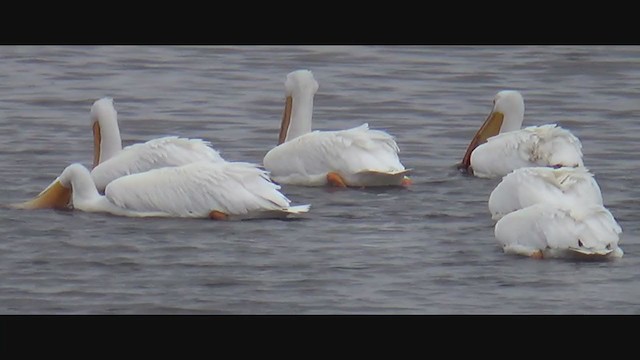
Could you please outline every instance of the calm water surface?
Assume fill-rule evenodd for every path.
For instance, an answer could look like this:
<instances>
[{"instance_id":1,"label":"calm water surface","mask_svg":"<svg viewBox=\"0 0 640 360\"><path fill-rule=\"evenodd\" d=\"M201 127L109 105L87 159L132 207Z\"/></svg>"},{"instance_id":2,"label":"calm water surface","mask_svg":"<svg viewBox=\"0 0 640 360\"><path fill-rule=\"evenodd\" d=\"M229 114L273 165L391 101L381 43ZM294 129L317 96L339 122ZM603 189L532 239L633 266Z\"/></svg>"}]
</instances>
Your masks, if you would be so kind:
<instances>
[{"instance_id":1,"label":"calm water surface","mask_svg":"<svg viewBox=\"0 0 640 360\"><path fill-rule=\"evenodd\" d=\"M168 134L209 139L227 160L259 162L276 143L284 101L284 80L287 73L300 68L312 69L320 87L316 95L313 126L317 129L344 129L368 122L372 128L384 129L396 136L404 165L413 169L414 185L408 189L348 190L283 186L283 192L297 204L312 203L308 218L294 221L263 220L229 223L187 219L136 219L78 212L0 210L0 314L609 314L640 314L639 171L640 101L640 46L513 46L499 47L417 46L242 46L238 47L140 46L1 46L0 57L0 204L29 199L45 187L72 161L91 165L92 139L88 114L94 100L104 96L114 97L125 146ZM586 165L594 172L607 205L622 227L624 257L612 262L540 261L503 254L494 237L486 200L498 181L460 175L455 168L471 138L490 110L495 92L508 88L521 90L526 102L525 126L557 122L581 138Z\"/></svg>"}]
</instances>

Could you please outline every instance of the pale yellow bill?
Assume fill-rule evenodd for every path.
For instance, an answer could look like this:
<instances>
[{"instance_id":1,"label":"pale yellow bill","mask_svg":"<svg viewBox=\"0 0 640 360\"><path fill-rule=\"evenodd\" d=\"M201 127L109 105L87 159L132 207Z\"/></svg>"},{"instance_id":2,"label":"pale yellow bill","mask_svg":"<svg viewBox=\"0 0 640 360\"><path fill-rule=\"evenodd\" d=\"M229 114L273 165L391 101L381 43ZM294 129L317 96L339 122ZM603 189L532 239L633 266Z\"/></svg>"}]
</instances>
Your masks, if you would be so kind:
<instances>
[{"instance_id":1,"label":"pale yellow bill","mask_svg":"<svg viewBox=\"0 0 640 360\"><path fill-rule=\"evenodd\" d=\"M287 96L286 98L285 107L282 120L281 125L279 136L278 145L279 145L285 142L291 118L292 103L293 101L292 96Z\"/></svg>"},{"instance_id":2,"label":"pale yellow bill","mask_svg":"<svg viewBox=\"0 0 640 360\"><path fill-rule=\"evenodd\" d=\"M57 179L53 182L38 195L34 199L21 203L12 204L11 207L18 209L46 209L50 208L55 209L69 209L71 203L72 189L64 187L60 181Z\"/></svg>"},{"instance_id":3,"label":"pale yellow bill","mask_svg":"<svg viewBox=\"0 0 640 360\"><path fill-rule=\"evenodd\" d=\"M489 114L489 115L483 124L474 136L467 149L460 166L461 168L468 169L470 165L471 154L476 147L487 141L487 139L498 134L502 125L504 118L504 114L500 112L494 111Z\"/></svg>"}]
</instances>

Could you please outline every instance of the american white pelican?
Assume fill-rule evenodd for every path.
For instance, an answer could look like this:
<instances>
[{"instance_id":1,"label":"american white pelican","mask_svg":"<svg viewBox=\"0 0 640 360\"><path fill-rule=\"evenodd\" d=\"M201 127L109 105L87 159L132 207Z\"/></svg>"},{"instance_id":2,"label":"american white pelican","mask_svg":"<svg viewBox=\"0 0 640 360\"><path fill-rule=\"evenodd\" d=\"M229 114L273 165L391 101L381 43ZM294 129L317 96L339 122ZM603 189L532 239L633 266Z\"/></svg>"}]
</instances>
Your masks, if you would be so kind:
<instances>
[{"instance_id":1,"label":"american white pelican","mask_svg":"<svg viewBox=\"0 0 640 360\"><path fill-rule=\"evenodd\" d=\"M473 173L476 177L493 178L503 176L517 168L539 166L560 167L564 166L571 167L583 166L581 143L577 137L567 130L553 124L521 128L524 116L524 101L522 96L518 91L510 90L502 90L495 95L493 109L470 143L459 167Z\"/></svg>"},{"instance_id":2,"label":"american white pelican","mask_svg":"<svg viewBox=\"0 0 640 360\"><path fill-rule=\"evenodd\" d=\"M286 97L285 107L279 135L278 145L267 153L263 160L264 167L270 171L272 179L278 183L311 186L332 185L342 187L392 186L409 184L407 175L410 170L405 168L398 158L399 147L393 137L384 131L369 129L368 124L345 130L331 131L312 131L312 117L314 96L318 88L318 84L310 70L297 70L288 74L285 81Z\"/></svg>"},{"instance_id":3,"label":"american white pelican","mask_svg":"<svg viewBox=\"0 0 640 360\"><path fill-rule=\"evenodd\" d=\"M595 259L602 258L618 258L623 256L623 251L618 245L622 235L622 229L608 210L601 205L596 205L565 207L560 207L550 203L538 203L507 214L496 223L494 231L496 239L502 246L504 252L536 258L571 257Z\"/></svg>"},{"instance_id":4,"label":"american white pelican","mask_svg":"<svg viewBox=\"0 0 640 360\"><path fill-rule=\"evenodd\" d=\"M513 211L538 203L547 203L561 205L583 206L591 204L603 205L603 200L600 188L592 174L586 167L573 168L567 167L558 168L538 167L526 167L517 169L506 175L490 194L488 206L494 220L498 220L503 216Z\"/></svg>"},{"instance_id":5,"label":"american white pelican","mask_svg":"<svg viewBox=\"0 0 640 360\"><path fill-rule=\"evenodd\" d=\"M94 102L91 109L91 119L94 137L94 159L91 173L99 192L103 192L107 184L122 176L146 171L157 168L169 166L177 166L199 161L224 162L218 151L212 148L210 142L199 139L191 139L174 136L167 136L132 145L122 148L121 139L118 123L117 112L114 107L112 98L104 97Z\"/></svg>"},{"instance_id":6,"label":"american white pelican","mask_svg":"<svg viewBox=\"0 0 640 360\"><path fill-rule=\"evenodd\" d=\"M104 196L99 193L88 169L83 165L76 163L67 166L59 177L53 182L34 199L12 206L21 209L58 208L66 206L66 200L71 193L74 208L85 212L104 212L119 216L140 217L174 217L207 218L219 220L236 220L256 218L284 218L294 216L309 211L309 205L290 206L290 200L279 191L280 187L269 179L267 172L253 164L240 162L226 162L214 163L207 160L180 166L160 168L121 177L110 182L106 187Z\"/></svg>"}]
</instances>

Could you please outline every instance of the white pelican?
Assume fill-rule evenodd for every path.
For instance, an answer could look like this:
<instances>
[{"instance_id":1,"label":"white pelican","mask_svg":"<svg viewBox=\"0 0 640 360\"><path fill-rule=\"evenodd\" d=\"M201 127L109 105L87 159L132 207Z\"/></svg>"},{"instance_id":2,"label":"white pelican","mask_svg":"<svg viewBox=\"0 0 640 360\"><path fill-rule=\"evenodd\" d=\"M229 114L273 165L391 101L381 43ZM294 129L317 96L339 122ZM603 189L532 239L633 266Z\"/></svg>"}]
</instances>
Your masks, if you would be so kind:
<instances>
[{"instance_id":1,"label":"white pelican","mask_svg":"<svg viewBox=\"0 0 640 360\"><path fill-rule=\"evenodd\" d=\"M177 166L199 161L224 162L218 151L212 148L210 143L201 139L182 138L175 136L166 136L150 140L144 143L133 144L123 149L116 110L111 97L103 97L92 104L90 115L94 141L92 177L96 187L100 193L104 193L107 184L121 176L143 172L153 169L168 166ZM71 193L60 193L60 196L67 196L67 204L63 206L63 198L54 204L60 204L60 208L71 208Z\"/></svg>"},{"instance_id":2,"label":"white pelican","mask_svg":"<svg viewBox=\"0 0 640 360\"><path fill-rule=\"evenodd\" d=\"M91 173L99 192L103 192L107 184L113 180L122 176L146 171L157 168L168 166L177 166L199 161L223 162L224 160L209 142L198 139L181 138L176 136L167 136L132 145L122 148L121 139L118 123L117 112L114 107L112 98L104 97L94 102L91 108L91 119L94 137L94 153L93 168Z\"/></svg>"},{"instance_id":3,"label":"white pelican","mask_svg":"<svg viewBox=\"0 0 640 360\"><path fill-rule=\"evenodd\" d=\"M591 204L603 205L603 200L600 188L592 174L587 168L583 167L574 168L570 167L555 168L541 167L526 167L517 169L506 175L490 194L488 205L493 220L498 220L503 216L513 211L538 203L550 203L560 205L574 204L571 206L582 206Z\"/></svg>"},{"instance_id":4,"label":"white pelican","mask_svg":"<svg viewBox=\"0 0 640 360\"><path fill-rule=\"evenodd\" d=\"M511 90L502 90L495 95L493 109L470 143L459 167L473 173L476 177L493 178L503 176L515 169L523 167L541 166L558 167L566 166L571 167L583 166L581 143L577 137L567 130L553 124L521 128L524 116L524 101L521 94L517 91Z\"/></svg>"},{"instance_id":5,"label":"white pelican","mask_svg":"<svg viewBox=\"0 0 640 360\"><path fill-rule=\"evenodd\" d=\"M312 131L312 117L314 96L318 88L318 84L310 70L297 70L288 74L285 81L286 99L284 112L279 135L278 145L267 153L263 160L264 167L270 171L272 179L278 183L311 186L331 185L341 187L392 186L410 184L407 174L411 171L405 168L398 158L399 149L393 137L384 131L369 129L368 124L345 130L331 131Z\"/></svg>"},{"instance_id":6,"label":"white pelican","mask_svg":"<svg viewBox=\"0 0 640 360\"><path fill-rule=\"evenodd\" d=\"M504 252L536 258L571 257L595 259L618 258L623 256L623 250L618 246L622 233L622 229L608 210L601 205L596 205L565 207L560 207L550 203L538 203L507 214L496 223L494 231L496 239L502 246Z\"/></svg>"},{"instance_id":7,"label":"white pelican","mask_svg":"<svg viewBox=\"0 0 640 360\"><path fill-rule=\"evenodd\" d=\"M269 179L267 172L253 164L240 162L220 162L200 161L181 166L160 168L121 177L110 182L106 187L104 196L99 193L88 169L79 163L74 163L66 167L60 176L35 198L29 201L11 206L20 209L56 208L65 207L67 197L71 194L74 208L85 212L102 212L120 216L139 217L174 217L207 218L218 220L236 220L256 218L285 218L307 212L310 205L290 206L290 201L279 191L280 187Z\"/></svg>"}]
</instances>

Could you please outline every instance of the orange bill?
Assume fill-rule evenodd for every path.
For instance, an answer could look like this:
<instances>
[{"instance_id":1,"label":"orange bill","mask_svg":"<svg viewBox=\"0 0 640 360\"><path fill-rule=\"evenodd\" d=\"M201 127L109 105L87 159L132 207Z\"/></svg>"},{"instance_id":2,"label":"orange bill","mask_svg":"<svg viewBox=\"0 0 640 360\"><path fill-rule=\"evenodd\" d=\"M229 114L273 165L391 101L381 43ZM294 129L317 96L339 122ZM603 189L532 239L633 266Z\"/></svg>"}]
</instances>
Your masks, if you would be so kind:
<instances>
[{"instance_id":1,"label":"orange bill","mask_svg":"<svg viewBox=\"0 0 640 360\"><path fill-rule=\"evenodd\" d=\"M281 125L279 136L278 145L284 143L286 139L291 118L292 102L293 100L291 95L286 97L285 107L282 120Z\"/></svg>"},{"instance_id":2,"label":"orange bill","mask_svg":"<svg viewBox=\"0 0 640 360\"><path fill-rule=\"evenodd\" d=\"M100 158L101 152L100 146L101 142L101 135L100 126L98 122L96 121L93 125L94 150L93 165L94 169L100 162Z\"/></svg>"},{"instance_id":3,"label":"orange bill","mask_svg":"<svg viewBox=\"0 0 640 360\"><path fill-rule=\"evenodd\" d=\"M474 136L467 149L460 165L461 168L468 169L470 165L471 155L475 148L487 141L487 139L498 134L502 125L504 118L504 114L496 111L492 111L483 124Z\"/></svg>"},{"instance_id":4,"label":"orange bill","mask_svg":"<svg viewBox=\"0 0 640 360\"><path fill-rule=\"evenodd\" d=\"M19 209L43 209L47 208L60 209L70 209L71 203L72 189L64 187L60 181L57 179L33 199L22 203L13 204L12 207Z\"/></svg>"}]
</instances>

